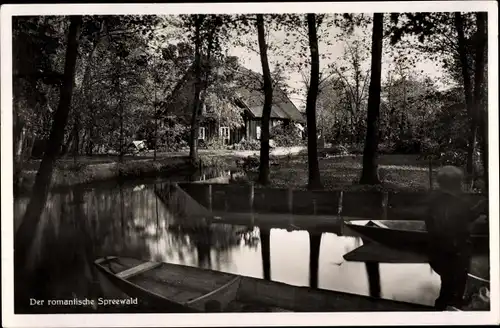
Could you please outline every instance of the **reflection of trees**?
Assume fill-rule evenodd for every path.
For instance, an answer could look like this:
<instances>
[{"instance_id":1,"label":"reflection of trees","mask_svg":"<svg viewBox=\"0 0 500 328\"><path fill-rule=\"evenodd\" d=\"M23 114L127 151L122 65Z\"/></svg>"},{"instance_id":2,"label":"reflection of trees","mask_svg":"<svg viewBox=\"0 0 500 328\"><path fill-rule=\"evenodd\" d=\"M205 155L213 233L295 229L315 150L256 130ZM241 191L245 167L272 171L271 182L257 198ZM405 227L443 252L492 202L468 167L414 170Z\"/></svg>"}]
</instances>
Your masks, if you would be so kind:
<instances>
[{"instance_id":1,"label":"reflection of trees","mask_svg":"<svg viewBox=\"0 0 500 328\"><path fill-rule=\"evenodd\" d=\"M314 288L318 288L318 281L319 261L319 257L321 240L322 234L320 233L314 233L310 232L309 235L310 254L309 263L309 283L310 287Z\"/></svg>"},{"instance_id":2,"label":"reflection of trees","mask_svg":"<svg viewBox=\"0 0 500 328\"><path fill-rule=\"evenodd\" d=\"M173 222L168 225L168 230L171 235L176 237L178 243L189 241L189 248L196 251L198 260L197 265L201 267L211 267L212 255L214 253L215 265L219 267L221 261L229 255L228 250L239 245L242 241L246 244L256 244L258 240L252 230L246 227L218 223L212 224L209 217L209 212L189 197L185 195L177 188L173 187L169 184L161 185L157 193L161 201L167 206L168 210L174 213ZM207 214L207 218L194 218L188 214Z\"/></svg>"},{"instance_id":3,"label":"reflection of trees","mask_svg":"<svg viewBox=\"0 0 500 328\"><path fill-rule=\"evenodd\" d=\"M136 256L143 258L149 256L149 249L144 238L133 238L133 244L123 239L123 231L120 230L126 226L122 223L119 216L123 215L124 223L130 218L126 213L131 213L130 202L125 201L132 193L128 190L119 191L115 189L102 191L74 189L63 193L51 194L47 201L38 226L29 259L27 279L20 281L19 274L15 273L16 281L24 287L26 297L20 295L16 287L16 300L34 297L41 299L56 298L91 297L100 293L96 286L97 276L92 262L99 256L114 254L123 255L128 252L126 248L133 249ZM15 221L22 217L27 199L15 199ZM17 303L16 309L22 311L32 311L36 309ZM75 311L78 309L61 309L65 311ZM53 308L45 311L58 311ZM83 312L91 309L81 308ZM40 307L35 310L44 311Z\"/></svg>"},{"instance_id":4,"label":"reflection of trees","mask_svg":"<svg viewBox=\"0 0 500 328\"><path fill-rule=\"evenodd\" d=\"M241 235L241 239L246 247L253 249L256 249L258 246L260 241L258 229L253 228L249 228L245 231L241 232L240 237Z\"/></svg>"},{"instance_id":5,"label":"reflection of trees","mask_svg":"<svg viewBox=\"0 0 500 328\"><path fill-rule=\"evenodd\" d=\"M200 168L202 169L193 171L191 175L189 177L189 181L202 181L215 178L220 177L224 175L228 175L228 166L223 163L218 163L219 166L202 167Z\"/></svg>"},{"instance_id":6,"label":"reflection of trees","mask_svg":"<svg viewBox=\"0 0 500 328\"><path fill-rule=\"evenodd\" d=\"M207 268L211 267L211 255L213 252L217 267L220 266L220 261L227 256L230 249L240 245L242 241L246 243L251 242L256 243L255 236L250 233L246 227L236 226L225 224L211 224L202 219L185 219L171 224L168 228L169 233L180 243L188 243L188 247L196 250L198 258L198 266Z\"/></svg>"},{"instance_id":7,"label":"reflection of trees","mask_svg":"<svg viewBox=\"0 0 500 328\"><path fill-rule=\"evenodd\" d=\"M213 224L205 221L179 217L172 214L162 201L158 201L153 186L142 188L118 186L111 189L76 189L50 195L36 232L30 259L30 279L23 279L21 284L28 293L26 299L37 297L41 299L54 298L92 297L102 292L95 286L98 280L92 263L96 258L107 255L129 256L138 258L218 268L229 259L231 249L243 245L255 248L259 242L258 229L222 224ZM27 199L15 199L15 213L17 223L27 203ZM45 309L45 311L57 311L54 309ZM73 309L61 309L68 312ZM19 290L16 288L17 300ZM31 312L35 309L27 307ZM91 309L79 309L87 311Z\"/></svg>"},{"instance_id":8,"label":"reflection of trees","mask_svg":"<svg viewBox=\"0 0 500 328\"><path fill-rule=\"evenodd\" d=\"M368 277L369 283L370 296L378 298L382 297L381 296L381 291L380 272L379 263L373 262L366 262L365 264Z\"/></svg>"},{"instance_id":9,"label":"reflection of trees","mask_svg":"<svg viewBox=\"0 0 500 328\"><path fill-rule=\"evenodd\" d=\"M270 256L270 229L268 228L261 227L260 229L261 247L261 252L263 269L263 273L264 279L269 280L271 280Z\"/></svg>"}]
</instances>

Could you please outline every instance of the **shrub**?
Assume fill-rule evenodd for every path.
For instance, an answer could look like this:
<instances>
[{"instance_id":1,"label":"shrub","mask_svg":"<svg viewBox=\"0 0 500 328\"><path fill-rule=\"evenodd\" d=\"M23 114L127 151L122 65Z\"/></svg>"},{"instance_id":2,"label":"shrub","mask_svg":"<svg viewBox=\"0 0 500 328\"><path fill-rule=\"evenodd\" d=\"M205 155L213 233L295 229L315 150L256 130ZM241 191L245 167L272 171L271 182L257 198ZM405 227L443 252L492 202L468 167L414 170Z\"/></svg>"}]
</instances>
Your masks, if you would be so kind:
<instances>
[{"instance_id":1,"label":"shrub","mask_svg":"<svg viewBox=\"0 0 500 328\"><path fill-rule=\"evenodd\" d=\"M162 145L168 151L177 151L187 146L188 146L188 141L190 137L190 127L179 123L173 122L169 122L164 132L159 134L158 145Z\"/></svg>"},{"instance_id":2,"label":"shrub","mask_svg":"<svg viewBox=\"0 0 500 328\"><path fill-rule=\"evenodd\" d=\"M279 125L272 127L270 131L270 139L273 139L277 146L282 147L287 147L294 146L298 145L302 143L301 132L295 125L291 124L285 126L284 124L279 124Z\"/></svg>"},{"instance_id":3,"label":"shrub","mask_svg":"<svg viewBox=\"0 0 500 328\"><path fill-rule=\"evenodd\" d=\"M364 144L360 143L359 144L355 144L349 145L348 149L350 154L358 155L363 154L364 148Z\"/></svg>"},{"instance_id":4,"label":"shrub","mask_svg":"<svg viewBox=\"0 0 500 328\"><path fill-rule=\"evenodd\" d=\"M81 172L85 169L87 165L86 163L78 162L75 163L74 161L69 162L65 161L57 161L55 165L56 169L63 171Z\"/></svg>"},{"instance_id":5,"label":"shrub","mask_svg":"<svg viewBox=\"0 0 500 328\"><path fill-rule=\"evenodd\" d=\"M238 162L238 166L243 169L244 172L250 172L258 170L260 163L259 157L255 156L249 156L243 159L242 159Z\"/></svg>"},{"instance_id":6,"label":"shrub","mask_svg":"<svg viewBox=\"0 0 500 328\"><path fill-rule=\"evenodd\" d=\"M161 169L161 165L159 162L151 161L141 161L139 162L126 162L118 164L118 176L123 177L137 177L141 176L154 175L160 173Z\"/></svg>"},{"instance_id":7,"label":"shrub","mask_svg":"<svg viewBox=\"0 0 500 328\"><path fill-rule=\"evenodd\" d=\"M209 167L217 169L225 170L229 168L229 164L227 162L223 157L213 156L200 156L199 158L200 164L204 167Z\"/></svg>"},{"instance_id":8,"label":"shrub","mask_svg":"<svg viewBox=\"0 0 500 328\"><path fill-rule=\"evenodd\" d=\"M460 167L465 166L466 162L467 153L463 151L457 150L449 150L440 154L439 158L443 166L444 165L452 165Z\"/></svg>"},{"instance_id":9,"label":"shrub","mask_svg":"<svg viewBox=\"0 0 500 328\"><path fill-rule=\"evenodd\" d=\"M206 149L213 150L218 150L227 149L228 147L228 145L224 143L223 139L221 138L212 138L214 139L210 139L206 144Z\"/></svg>"},{"instance_id":10,"label":"shrub","mask_svg":"<svg viewBox=\"0 0 500 328\"><path fill-rule=\"evenodd\" d=\"M325 157L332 156L337 156L339 155L344 156L349 154L349 151L347 147L343 145L339 144L340 145L334 145L328 148L323 149L319 150L319 156Z\"/></svg>"},{"instance_id":11,"label":"shrub","mask_svg":"<svg viewBox=\"0 0 500 328\"><path fill-rule=\"evenodd\" d=\"M260 150L260 141L258 140L253 139L249 140L243 139L238 143L233 145L232 148L232 149L237 150Z\"/></svg>"},{"instance_id":12,"label":"shrub","mask_svg":"<svg viewBox=\"0 0 500 328\"><path fill-rule=\"evenodd\" d=\"M392 153L401 154L417 154L421 152L421 142L419 139L415 138L403 138L405 139L400 139L396 141L394 147L394 152Z\"/></svg>"},{"instance_id":13,"label":"shrub","mask_svg":"<svg viewBox=\"0 0 500 328\"><path fill-rule=\"evenodd\" d=\"M387 141L388 142L384 142L378 145L378 153L381 154L393 154L395 151L395 144L391 142Z\"/></svg>"}]
</instances>

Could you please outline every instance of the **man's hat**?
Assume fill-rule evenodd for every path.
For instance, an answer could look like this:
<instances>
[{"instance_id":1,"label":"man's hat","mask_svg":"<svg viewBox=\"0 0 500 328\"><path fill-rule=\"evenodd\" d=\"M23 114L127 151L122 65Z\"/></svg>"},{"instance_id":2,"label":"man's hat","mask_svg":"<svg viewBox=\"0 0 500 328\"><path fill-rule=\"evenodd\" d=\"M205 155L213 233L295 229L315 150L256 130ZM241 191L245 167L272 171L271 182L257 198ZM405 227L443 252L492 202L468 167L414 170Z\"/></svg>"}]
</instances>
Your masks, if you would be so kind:
<instances>
[{"instance_id":1,"label":"man's hat","mask_svg":"<svg viewBox=\"0 0 500 328\"><path fill-rule=\"evenodd\" d=\"M455 166L443 166L438 172L437 176L437 180L439 187L443 190L452 191L456 191L461 189L462 183L464 176L463 171L459 168Z\"/></svg>"}]
</instances>

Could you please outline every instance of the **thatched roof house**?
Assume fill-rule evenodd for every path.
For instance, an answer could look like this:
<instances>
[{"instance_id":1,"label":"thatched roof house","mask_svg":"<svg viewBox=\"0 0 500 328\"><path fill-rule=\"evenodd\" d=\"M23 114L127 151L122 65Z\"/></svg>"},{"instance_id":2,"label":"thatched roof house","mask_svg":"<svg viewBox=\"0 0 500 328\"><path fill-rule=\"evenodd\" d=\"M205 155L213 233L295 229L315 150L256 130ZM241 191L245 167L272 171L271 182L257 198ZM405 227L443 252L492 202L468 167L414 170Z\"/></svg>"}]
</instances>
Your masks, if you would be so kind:
<instances>
[{"instance_id":1,"label":"thatched roof house","mask_svg":"<svg viewBox=\"0 0 500 328\"><path fill-rule=\"evenodd\" d=\"M210 76L211 84L205 97L205 103L200 113L200 128L208 130L205 132L201 131L200 138L204 139L223 134L231 143L240 141L243 137L250 139L258 139L260 135L260 126L264 101L263 80L262 75L237 64L235 58L222 65L213 65L212 72ZM194 70L192 66L175 87L168 98L162 114L189 123L192 113L195 82ZM288 97L285 91L276 86L273 91L273 101L270 124L273 126L280 122L287 124L291 122L305 124L303 115Z\"/></svg>"}]
</instances>

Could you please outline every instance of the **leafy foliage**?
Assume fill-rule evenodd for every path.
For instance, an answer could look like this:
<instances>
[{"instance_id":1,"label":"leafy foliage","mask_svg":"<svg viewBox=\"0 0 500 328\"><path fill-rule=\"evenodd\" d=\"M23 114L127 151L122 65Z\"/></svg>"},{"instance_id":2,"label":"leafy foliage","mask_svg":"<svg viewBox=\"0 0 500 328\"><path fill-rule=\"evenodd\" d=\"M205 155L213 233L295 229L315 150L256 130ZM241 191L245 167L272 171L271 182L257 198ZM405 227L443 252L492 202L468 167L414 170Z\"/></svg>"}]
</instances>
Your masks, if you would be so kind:
<instances>
[{"instance_id":1,"label":"leafy foliage","mask_svg":"<svg viewBox=\"0 0 500 328\"><path fill-rule=\"evenodd\" d=\"M302 142L302 131L298 129L295 125L291 124L287 125L283 124L279 124L271 128L270 133L270 138L275 141L277 147L288 147L300 145Z\"/></svg>"},{"instance_id":2,"label":"leafy foliage","mask_svg":"<svg viewBox=\"0 0 500 328\"><path fill-rule=\"evenodd\" d=\"M96 154L122 150L133 140L147 140L148 148L166 151L178 150L186 146L190 139L189 122L166 110L178 83L194 65L196 24L199 23L203 90L200 97L202 114L199 122L208 121L231 127L242 126L241 108L237 106L238 84L250 84L256 90L263 91L262 78L256 78L257 73L245 69L243 59L229 56L229 47L239 47L250 52L258 52L255 15L106 16L96 15L84 17L71 111L62 153ZM381 89L380 152L420 153L461 165L471 144L465 131L469 131L470 119L463 90L464 80L455 13L402 13L386 16L384 46L391 58L389 63L383 63L384 76ZM366 15L350 14L317 14L314 19L319 43L319 56L322 63L333 60L334 64L321 66L318 99L316 105L317 127L328 143L361 150L366 129L367 90L369 83L369 44L367 36L372 19ZM41 154L51 126L53 113L58 103L69 19L64 16L13 17L13 64L15 131L23 152L29 154L38 147ZM294 94L306 95L309 89L311 60L306 15L286 14L265 14L267 49L272 70L273 87ZM477 26L477 13L462 13L466 60L473 90L477 45L480 37ZM415 67L422 58L435 62L446 75L442 79L426 76ZM270 133L277 145L291 145L298 142L281 126ZM303 76L302 86L288 85L287 79L295 73ZM259 150L257 142L245 141L234 148ZM332 46L345 48L340 56L334 59ZM25 140L20 137L24 130Z\"/></svg>"}]
</instances>

